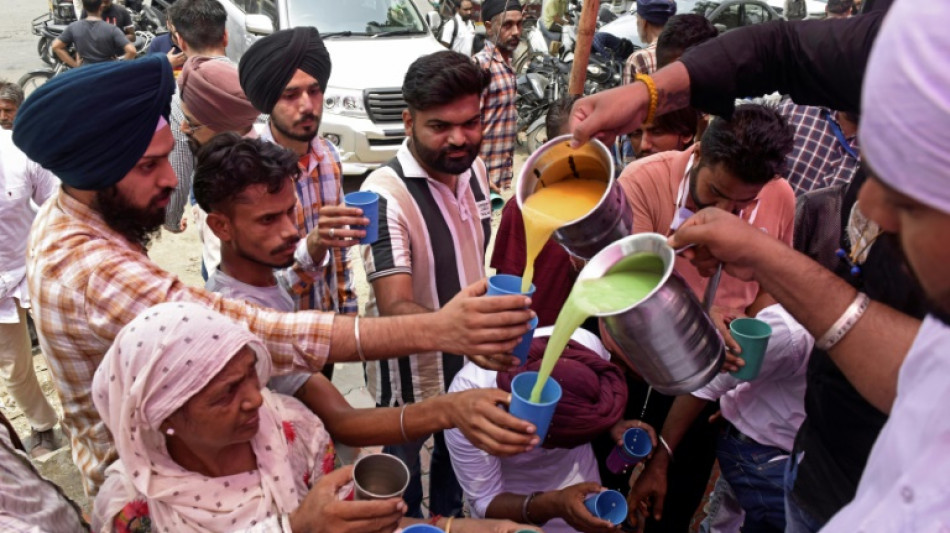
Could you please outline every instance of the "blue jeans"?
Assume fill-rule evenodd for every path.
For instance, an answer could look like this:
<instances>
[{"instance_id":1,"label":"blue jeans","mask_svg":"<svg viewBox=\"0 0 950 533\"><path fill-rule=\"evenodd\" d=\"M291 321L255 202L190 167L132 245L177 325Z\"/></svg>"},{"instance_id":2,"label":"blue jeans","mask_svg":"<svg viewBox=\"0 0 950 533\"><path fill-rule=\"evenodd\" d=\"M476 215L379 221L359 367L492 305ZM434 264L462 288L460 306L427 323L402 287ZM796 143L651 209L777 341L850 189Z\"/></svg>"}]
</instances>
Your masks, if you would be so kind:
<instances>
[{"instance_id":1,"label":"blue jeans","mask_svg":"<svg viewBox=\"0 0 950 533\"><path fill-rule=\"evenodd\" d=\"M739 503L746 514L742 529L743 533L775 532L780 533L785 530L784 475L788 458L787 452L775 447L760 444L744 436L740 436L734 428L730 427L719 435L717 449L717 455L722 475L732 488Z\"/></svg>"},{"instance_id":2,"label":"blue jeans","mask_svg":"<svg viewBox=\"0 0 950 533\"><path fill-rule=\"evenodd\" d=\"M442 432L433 433L434 442L429 473L429 509L432 516L439 515L447 517L462 517L462 490L456 478ZM428 436L402 445L385 446L383 451L396 456L403 460L410 470L410 481L404 496L408 509L406 516L414 518L424 518L421 507L423 496L421 477L420 452Z\"/></svg>"},{"instance_id":3,"label":"blue jeans","mask_svg":"<svg viewBox=\"0 0 950 533\"><path fill-rule=\"evenodd\" d=\"M797 472L800 460L800 456L791 458L788 462L785 472L784 486L785 490L785 501L786 523L785 533L816 533L823 527L824 523L814 517L799 507L794 500L793 491L794 484L797 477Z\"/></svg>"}]
</instances>

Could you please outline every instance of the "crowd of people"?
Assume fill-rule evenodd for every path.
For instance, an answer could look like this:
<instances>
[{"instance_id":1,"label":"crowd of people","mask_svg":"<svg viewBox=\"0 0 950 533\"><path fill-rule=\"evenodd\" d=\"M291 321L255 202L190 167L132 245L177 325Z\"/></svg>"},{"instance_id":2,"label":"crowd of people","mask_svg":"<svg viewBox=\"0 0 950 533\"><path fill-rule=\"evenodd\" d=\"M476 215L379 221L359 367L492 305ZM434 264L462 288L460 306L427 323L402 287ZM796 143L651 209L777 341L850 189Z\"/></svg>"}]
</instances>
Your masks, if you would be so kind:
<instances>
[{"instance_id":1,"label":"crowd of people","mask_svg":"<svg viewBox=\"0 0 950 533\"><path fill-rule=\"evenodd\" d=\"M678 250L674 269L698 299L718 267L724 271L709 312L729 352L725 369L742 367L742 349L729 332L732 320L755 316L773 329L762 369L752 382L724 372L690 395L656 393L618 353L624 349L592 318L574 332L551 376L564 391L543 442L532 424L507 413L515 377L538 369L553 326L584 263L551 240L534 263L536 294L486 297L486 261L496 272L521 276L526 270L525 214L508 200L493 239L491 195L511 187L516 136L515 79L511 64L523 27L522 5L516 0L486 0L480 4L487 34L483 49L474 46L470 0L462 0L439 33L446 50L417 58L404 76L404 141L393 158L365 177L360 189L378 195L378 237L364 245L366 212L344 204L340 154L318 131L333 62L317 28L282 29L256 41L236 63L226 55L228 14L217 0L178 0L168 12L171 50L131 61L91 61L46 83L25 99L14 85L0 83L0 222L0 378L33 429L25 447L7 420L0 415L0 529L16 531L249 531L391 532L420 523L455 532L687 532L701 509L701 532L940 531L950 522L950 493L944 488L950 428L938 408L947 393L950 295L941 230L950 228L950 195L947 180L950 70L945 68L950 6L925 0L828 1L828 20L778 21L719 34L703 15L677 12L673 0L637 0L645 42L621 88L553 102L546 123L549 136L573 134L573 143L627 139L634 155L616 176L636 233L660 233ZM352 501L353 469L337 456L336 446L379 446L408 466L409 485L399 497ZM204 287L189 286L148 259L148 247L161 230L180 232L191 223L200 235ZM61 426L91 505L83 510L36 472L29 459L57 448ZM630 427L646 431L655 450L635 469L615 473L605 462ZM353 408L331 382L333 363L361 364L375 408ZM60 419L40 389L33 367L27 315L33 320L63 411ZM584 499L607 488L625 493L630 513L621 525L592 515ZM562 2L544 0L542 27L547 33L561 23ZM82 0L89 14L81 31L101 32L102 2ZM531 323L538 324L525 363L511 354ZM432 441L427 503L423 497L421 449ZM370 297L358 302L354 261L362 261Z\"/></svg>"}]
</instances>

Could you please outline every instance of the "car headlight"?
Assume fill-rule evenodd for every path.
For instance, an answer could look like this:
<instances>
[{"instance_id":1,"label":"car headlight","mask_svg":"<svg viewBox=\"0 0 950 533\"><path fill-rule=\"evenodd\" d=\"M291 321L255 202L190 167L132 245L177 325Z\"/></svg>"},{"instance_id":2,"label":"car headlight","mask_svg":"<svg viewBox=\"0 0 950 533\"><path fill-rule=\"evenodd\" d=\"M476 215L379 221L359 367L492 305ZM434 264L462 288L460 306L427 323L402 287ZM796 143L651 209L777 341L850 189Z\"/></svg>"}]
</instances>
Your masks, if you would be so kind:
<instances>
[{"instance_id":1,"label":"car headlight","mask_svg":"<svg viewBox=\"0 0 950 533\"><path fill-rule=\"evenodd\" d=\"M324 110L329 113L338 115L356 117L367 118L368 116L365 109L363 99L363 94L362 90L344 89L329 87L324 95Z\"/></svg>"}]
</instances>

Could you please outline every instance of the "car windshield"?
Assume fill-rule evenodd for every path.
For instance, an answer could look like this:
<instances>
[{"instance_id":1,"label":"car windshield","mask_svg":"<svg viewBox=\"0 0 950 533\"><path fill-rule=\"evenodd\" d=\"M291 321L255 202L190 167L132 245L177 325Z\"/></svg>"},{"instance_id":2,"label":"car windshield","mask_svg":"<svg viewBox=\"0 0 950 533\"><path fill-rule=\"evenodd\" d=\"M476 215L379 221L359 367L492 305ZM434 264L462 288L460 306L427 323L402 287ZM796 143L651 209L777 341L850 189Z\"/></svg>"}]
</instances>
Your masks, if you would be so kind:
<instances>
[{"instance_id":1,"label":"car windshield","mask_svg":"<svg viewBox=\"0 0 950 533\"><path fill-rule=\"evenodd\" d=\"M305 26L315 26L323 36L342 35L361 35L380 36L425 33L425 27L417 11L410 0L287 0L289 15L289 21L292 27Z\"/></svg>"}]
</instances>

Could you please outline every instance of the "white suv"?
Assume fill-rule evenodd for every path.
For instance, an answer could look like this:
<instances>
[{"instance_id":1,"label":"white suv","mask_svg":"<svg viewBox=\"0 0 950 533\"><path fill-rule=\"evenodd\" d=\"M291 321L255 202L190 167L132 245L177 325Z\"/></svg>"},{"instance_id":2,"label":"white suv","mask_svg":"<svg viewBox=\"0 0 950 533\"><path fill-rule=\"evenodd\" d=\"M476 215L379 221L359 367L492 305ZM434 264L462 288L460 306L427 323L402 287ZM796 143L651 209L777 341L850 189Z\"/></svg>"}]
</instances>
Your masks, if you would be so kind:
<instances>
[{"instance_id":1,"label":"white suv","mask_svg":"<svg viewBox=\"0 0 950 533\"><path fill-rule=\"evenodd\" d=\"M392 158L405 137L401 114L406 105L400 90L408 67L418 57L445 49L432 35L429 24L435 20L426 21L411 0L219 0L228 12L227 28L229 36L227 55L235 62L257 38L279 29L301 26L314 26L320 31L332 60L332 71L324 97L324 110L320 133L339 148L345 176L356 176L365 174Z\"/></svg>"}]
</instances>

